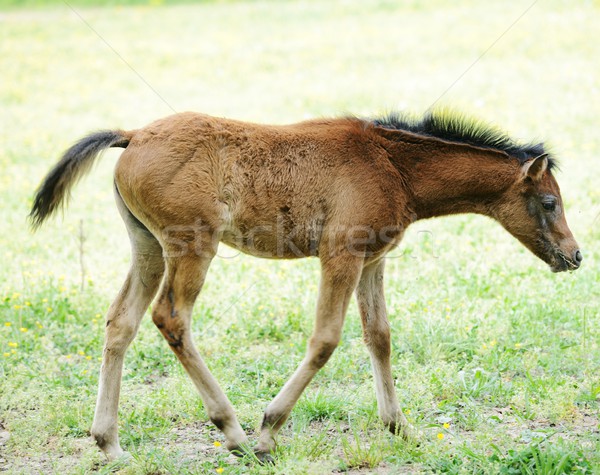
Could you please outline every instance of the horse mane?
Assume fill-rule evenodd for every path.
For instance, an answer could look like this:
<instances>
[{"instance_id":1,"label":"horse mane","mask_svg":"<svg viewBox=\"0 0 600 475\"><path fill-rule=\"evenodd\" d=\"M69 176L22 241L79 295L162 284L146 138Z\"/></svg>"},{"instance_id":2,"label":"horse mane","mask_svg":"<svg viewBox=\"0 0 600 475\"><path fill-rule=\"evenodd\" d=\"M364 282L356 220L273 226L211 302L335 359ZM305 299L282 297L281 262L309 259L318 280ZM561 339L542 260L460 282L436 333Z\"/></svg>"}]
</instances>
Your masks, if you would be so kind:
<instances>
[{"instance_id":1,"label":"horse mane","mask_svg":"<svg viewBox=\"0 0 600 475\"><path fill-rule=\"evenodd\" d=\"M405 131L424 136L437 138L451 142L462 143L479 147L491 149L503 152L523 162L548 152L548 163L549 169L557 168L557 161L545 148L544 143L523 143L515 140L508 136L506 132L493 125L448 109L437 109L427 112L421 117L406 113L392 112L381 117L369 120L373 125L387 129Z\"/></svg>"}]
</instances>

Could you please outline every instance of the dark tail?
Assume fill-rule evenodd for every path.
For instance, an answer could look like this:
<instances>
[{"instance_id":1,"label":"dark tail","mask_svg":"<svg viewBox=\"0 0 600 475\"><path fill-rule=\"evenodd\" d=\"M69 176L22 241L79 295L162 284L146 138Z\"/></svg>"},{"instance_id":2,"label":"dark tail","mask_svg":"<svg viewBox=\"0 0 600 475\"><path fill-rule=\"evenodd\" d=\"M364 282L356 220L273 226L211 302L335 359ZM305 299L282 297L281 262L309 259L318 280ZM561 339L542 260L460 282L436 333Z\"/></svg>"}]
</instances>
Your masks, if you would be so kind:
<instances>
[{"instance_id":1,"label":"dark tail","mask_svg":"<svg viewBox=\"0 0 600 475\"><path fill-rule=\"evenodd\" d=\"M132 136L131 132L119 131L99 131L83 138L66 151L60 160L47 175L37 190L29 217L32 226L35 230L50 216L58 209L63 207L68 198L71 187L84 175L89 172L94 161L100 152L109 147L127 147Z\"/></svg>"}]
</instances>

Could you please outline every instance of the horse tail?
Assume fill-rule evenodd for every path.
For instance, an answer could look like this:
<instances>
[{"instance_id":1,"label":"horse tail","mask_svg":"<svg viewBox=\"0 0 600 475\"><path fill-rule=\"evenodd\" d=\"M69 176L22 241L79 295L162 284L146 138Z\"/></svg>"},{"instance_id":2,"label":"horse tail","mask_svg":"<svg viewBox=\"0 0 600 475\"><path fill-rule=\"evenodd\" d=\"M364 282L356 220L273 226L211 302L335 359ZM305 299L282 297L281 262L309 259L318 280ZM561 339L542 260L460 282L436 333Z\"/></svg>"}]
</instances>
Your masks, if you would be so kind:
<instances>
[{"instance_id":1,"label":"horse tail","mask_svg":"<svg viewBox=\"0 0 600 475\"><path fill-rule=\"evenodd\" d=\"M57 163L46 176L36 191L31 211L29 217L32 227L36 229L50 216L56 212L58 208L63 208L70 195L70 189L81 177L89 172L93 163L101 151L111 147L119 147L126 148L133 136L133 132L105 130L93 133L83 138L68 149Z\"/></svg>"}]
</instances>

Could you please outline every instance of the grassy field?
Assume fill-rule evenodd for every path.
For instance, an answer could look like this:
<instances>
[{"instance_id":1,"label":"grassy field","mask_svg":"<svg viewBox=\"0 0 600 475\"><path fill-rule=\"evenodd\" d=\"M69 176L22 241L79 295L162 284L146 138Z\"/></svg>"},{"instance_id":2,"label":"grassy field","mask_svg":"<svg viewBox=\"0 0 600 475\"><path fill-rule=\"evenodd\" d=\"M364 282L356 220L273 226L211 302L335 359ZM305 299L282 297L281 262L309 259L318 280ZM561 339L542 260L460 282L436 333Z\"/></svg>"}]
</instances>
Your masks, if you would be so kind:
<instances>
[{"instance_id":1,"label":"grassy field","mask_svg":"<svg viewBox=\"0 0 600 475\"><path fill-rule=\"evenodd\" d=\"M26 9L14 1L0 2L0 227L0 462L5 473L235 474L420 473L521 474L600 473L600 271L600 176L598 118L600 107L599 2L542 1L530 7L531 1L458 2L320 1L272 2L238 2L167 5L149 1L144 5L70 8L63 3ZM560 182L570 225L584 252L583 268L572 274L553 274L494 222L474 215L417 222L387 263L387 298L393 333L393 364L398 394L409 420L425 434L419 447L395 439L378 423L374 388L356 306L351 304L341 346L305 393L281 434L275 465L263 467L227 454L220 432L209 423L195 389L148 317L127 355L120 410L120 441L133 457L128 465L107 465L89 438L103 341L103 316L129 268L128 239L113 202L111 172L119 151L109 151L94 172L77 187L68 212L32 235L25 220L35 187L63 149L88 131L104 128L135 128L174 111L194 110L258 122L285 123L313 117L350 113L369 116L397 108L421 112L437 101L501 125L517 138L547 140L561 160ZM318 261L275 262L246 257L222 247L195 310L194 333L201 352L235 407L245 430L255 439L264 409L301 360L311 330L318 278Z\"/></svg>"}]
</instances>

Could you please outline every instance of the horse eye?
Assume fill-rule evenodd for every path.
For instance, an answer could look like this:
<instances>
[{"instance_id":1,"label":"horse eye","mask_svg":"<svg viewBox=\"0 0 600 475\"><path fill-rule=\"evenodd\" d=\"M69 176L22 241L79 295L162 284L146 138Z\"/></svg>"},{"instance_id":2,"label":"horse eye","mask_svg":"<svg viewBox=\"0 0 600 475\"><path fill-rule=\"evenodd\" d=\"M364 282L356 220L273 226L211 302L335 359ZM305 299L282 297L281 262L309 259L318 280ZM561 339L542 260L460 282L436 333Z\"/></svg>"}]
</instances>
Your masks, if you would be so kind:
<instances>
[{"instance_id":1,"label":"horse eye","mask_svg":"<svg viewBox=\"0 0 600 475\"><path fill-rule=\"evenodd\" d=\"M544 201L546 202L542 202L542 204L543 208L547 211L554 211L556 208L556 201Z\"/></svg>"}]
</instances>

